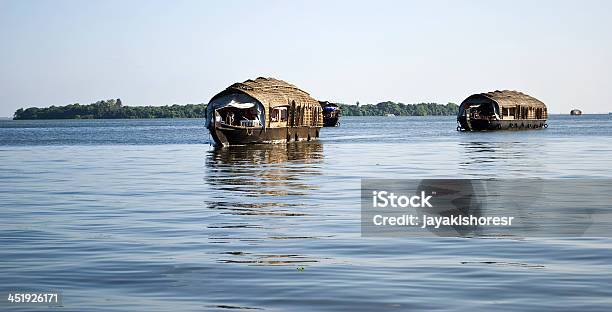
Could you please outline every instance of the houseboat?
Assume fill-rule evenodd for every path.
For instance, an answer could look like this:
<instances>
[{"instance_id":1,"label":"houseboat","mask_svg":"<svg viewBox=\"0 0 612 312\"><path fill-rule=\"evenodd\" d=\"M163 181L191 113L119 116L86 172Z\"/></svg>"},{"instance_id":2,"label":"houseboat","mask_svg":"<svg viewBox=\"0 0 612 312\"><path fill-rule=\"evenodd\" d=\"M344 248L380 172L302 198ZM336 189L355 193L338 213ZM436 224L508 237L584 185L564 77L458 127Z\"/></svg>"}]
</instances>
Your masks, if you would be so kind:
<instances>
[{"instance_id":1,"label":"houseboat","mask_svg":"<svg viewBox=\"0 0 612 312\"><path fill-rule=\"evenodd\" d=\"M208 104L206 114L206 126L209 130L214 141L218 145L240 145L260 143L281 143L295 141L308 141L318 138L320 129L323 124L323 117L321 105L306 92L287 82L272 78L260 77L254 80L250 80L240 83L235 83L213 97Z\"/></svg>"},{"instance_id":2,"label":"houseboat","mask_svg":"<svg viewBox=\"0 0 612 312\"><path fill-rule=\"evenodd\" d=\"M575 116L577 116L582 115L582 111L578 109L574 109L570 111L570 115Z\"/></svg>"},{"instance_id":3,"label":"houseboat","mask_svg":"<svg viewBox=\"0 0 612 312\"><path fill-rule=\"evenodd\" d=\"M458 123L457 130L474 131L492 130L513 129L538 129L547 127L547 108L545 104L537 99L523 93L516 91L503 90L505 91L495 91L486 93L474 94L465 99L460 105L457 120Z\"/></svg>"},{"instance_id":4,"label":"houseboat","mask_svg":"<svg viewBox=\"0 0 612 312\"><path fill-rule=\"evenodd\" d=\"M323 127L335 127L340 125L339 119L341 115L341 109L337 104L331 103L327 101L319 101L322 108L323 114Z\"/></svg>"}]
</instances>

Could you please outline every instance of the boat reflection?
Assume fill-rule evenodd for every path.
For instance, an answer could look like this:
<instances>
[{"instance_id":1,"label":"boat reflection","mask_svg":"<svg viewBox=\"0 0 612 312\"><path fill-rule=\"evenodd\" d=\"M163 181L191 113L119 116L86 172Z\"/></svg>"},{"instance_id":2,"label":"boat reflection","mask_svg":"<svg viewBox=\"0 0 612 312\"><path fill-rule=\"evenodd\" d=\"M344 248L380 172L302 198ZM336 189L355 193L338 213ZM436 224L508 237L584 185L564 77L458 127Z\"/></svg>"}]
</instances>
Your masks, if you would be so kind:
<instances>
[{"instance_id":1,"label":"boat reflection","mask_svg":"<svg viewBox=\"0 0 612 312\"><path fill-rule=\"evenodd\" d=\"M508 141L500 142L467 141L459 143L460 151L459 169L467 176L494 178L502 177L507 178L525 176L532 176L535 174L544 172L546 168L543 159L545 156L545 148L541 143Z\"/></svg>"},{"instance_id":2,"label":"boat reflection","mask_svg":"<svg viewBox=\"0 0 612 312\"><path fill-rule=\"evenodd\" d=\"M239 146L227 146L209 151L206 157L206 172L205 181L210 191L204 206L211 211L206 228L212 243L226 244L231 249L219 254L218 261L225 263L242 263L254 265L278 265L315 262L319 261L306 256L289 253L284 250L285 240L308 240L317 238L304 222L320 205L311 197L320 187L316 182L322 173L323 147L319 142L295 142L297 143ZM268 245L278 245L275 252L260 254L243 245L253 246L264 242Z\"/></svg>"},{"instance_id":3,"label":"boat reflection","mask_svg":"<svg viewBox=\"0 0 612 312\"><path fill-rule=\"evenodd\" d=\"M315 263L319 262L318 260L305 256L297 254L263 254L243 252L225 252L221 254L232 256L230 257L219 259L218 262L223 263L239 264L258 265L268 265L272 266L283 265L291 265Z\"/></svg>"},{"instance_id":4,"label":"boat reflection","mask_svg":"<svg viewBox=\"0 0 612 312\"><path fill-rule=\"evenodd\" d=\"M219 193L227 192L249 197L259 197L263 195L278 196L289 196L304 195L319 186L306 183L307 177L321 175L321 164L323 157L323 149L321 144L317 142L298 142L289 144L274 144L243 146L230 146L211 150L206 159L207 172L206 183Z\"/></svg>"}]
</instances>

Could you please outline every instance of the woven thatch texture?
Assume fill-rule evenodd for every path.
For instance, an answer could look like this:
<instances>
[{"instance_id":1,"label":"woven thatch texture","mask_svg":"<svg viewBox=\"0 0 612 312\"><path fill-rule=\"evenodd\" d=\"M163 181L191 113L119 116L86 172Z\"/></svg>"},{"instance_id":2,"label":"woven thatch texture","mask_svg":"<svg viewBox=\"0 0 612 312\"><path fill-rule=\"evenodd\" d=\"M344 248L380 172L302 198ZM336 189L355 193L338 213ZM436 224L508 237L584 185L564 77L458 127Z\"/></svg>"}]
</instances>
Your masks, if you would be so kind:
<instances>
[{"instance_id":1,"label":"woven thatch texture","mask_svg":"<svg viewBox=\"0 0 612 312\"><path fill-rule=\"evenodd\" d=\"M477 96L482 96L490 99L494 101L501 107L515 107L518 105L525 107L542 108L546 108L546 105L538 99L517 91L505 90L501 91L497 90L492 92L482 93L473 95L469 97L464 102L468 101L471 98Z\"/></svg>"},{"instance_id":2,"label":"woven thatch texture","mask_svg":"<svg viewBox=\"0 0 612 312\"><path fill-rule=\"evenodd\" d=\"M296 106L319 106L318 102L314 99L306 92L293 85L281 80L269 78L260 77L254 80L247 80L241 83L235 83L213 98L231 92L238 92L245 93L253 97L259 101L265 106L272 107L287 105L291 105L295 101Z\"/></svg>"}]
</instances>

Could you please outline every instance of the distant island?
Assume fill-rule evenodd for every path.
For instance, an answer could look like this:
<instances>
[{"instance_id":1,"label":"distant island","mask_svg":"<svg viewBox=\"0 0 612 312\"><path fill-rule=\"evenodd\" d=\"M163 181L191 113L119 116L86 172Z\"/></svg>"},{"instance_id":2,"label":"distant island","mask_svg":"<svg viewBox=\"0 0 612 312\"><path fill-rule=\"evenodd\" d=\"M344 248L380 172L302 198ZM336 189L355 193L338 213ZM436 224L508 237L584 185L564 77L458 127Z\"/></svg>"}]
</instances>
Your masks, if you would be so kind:
<instances>
[{"instance_id":1,"label":"distant island","mask_svg":"<svg viewBox=\"0 0 612 312\"><path fill-rule=\"evenodd\" d=\"M31 107L26 109L19 109L14 113L13 120L19 120L52 119L139 119L162 118L201 118L205 116L206 104L197 104L157 106L123 106L120 99L112 99L108 100L103 100L87 105L82 105L78 103L62 106L53 106L46 108Z\"/></svg>"},{"instance_id":2,"label":"distant island","mask_svg":"<svg viewBox=\"0 0 612 312\"><path fill-rule=\"evenodd\" d=\"M445 104L429 103L409 104L397 103L388 101L376 104L358 105L350 105L338 103L342 111L342 116L385 116L391 114L398 116L452 116L457 115L459 105L452 103Z\"/></svg>"},{"instance_id":3,"label":"distant island","mask_svg":"<svg viewBox=\"0 0 612 312\"><path fill-rule=\"evenodd\" d=\"M196 104L157 106L123 106L120 99L111 99L103 100L87 105L82 105L78 103L62 106L53 106L45 108L31 107L26 109L20 108L14 113L13 120L59 119L139 119L162 118L204 118L207 104ZM458 105L453 103L443 104L432 103L406 104L387 101L376 104L358 105L352 105L337 103L341 108L343 116L384 116L391 114L398 116L428 116L433 115L438 116L457 115Z\"/></svg>"}]
</instances>

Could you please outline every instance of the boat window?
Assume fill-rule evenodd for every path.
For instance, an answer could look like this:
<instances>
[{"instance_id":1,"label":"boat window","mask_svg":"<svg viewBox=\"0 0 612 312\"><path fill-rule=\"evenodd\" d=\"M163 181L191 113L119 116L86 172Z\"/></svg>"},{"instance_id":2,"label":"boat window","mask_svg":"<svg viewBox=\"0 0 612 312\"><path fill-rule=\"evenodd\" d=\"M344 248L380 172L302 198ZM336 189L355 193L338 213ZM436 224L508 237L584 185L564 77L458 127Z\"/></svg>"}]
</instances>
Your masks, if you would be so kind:
<instances>
[{"instance_id":1,"label":"boat window","mask_svg":"<svg viewBox=\"0 0 612 312\"><path fill-rule=\"evenodd\" d=\"M303 107L298 107L297 110L297 122L296 122L298 126L301 126L303 123L303 114L304 112Z\"/></svg>"},{"instance_id":2,"label":"boat window","mask_svg":"<svg viewBox=\"0 0 612 312\"><path fill-rule=\"evenodd\" d=\"M272 110L271 117L271 121L276 122L286 122L288 119L287 107L276 107Z\"/></svg>"}]
</instances>

